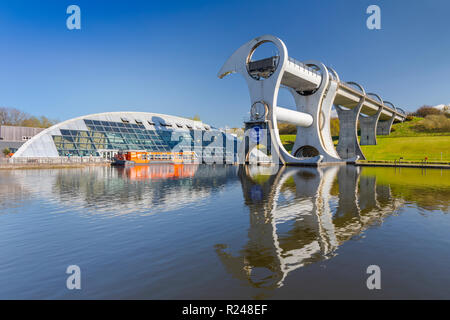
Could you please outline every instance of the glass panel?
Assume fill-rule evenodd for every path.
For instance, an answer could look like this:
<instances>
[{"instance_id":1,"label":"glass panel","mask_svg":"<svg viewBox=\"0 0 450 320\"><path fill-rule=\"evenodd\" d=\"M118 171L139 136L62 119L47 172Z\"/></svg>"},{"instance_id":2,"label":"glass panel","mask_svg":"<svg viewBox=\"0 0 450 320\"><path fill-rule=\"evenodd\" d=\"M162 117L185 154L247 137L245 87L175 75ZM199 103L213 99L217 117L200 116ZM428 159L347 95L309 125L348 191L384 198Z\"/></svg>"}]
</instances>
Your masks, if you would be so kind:
<instances>
[{"instance_id":1,"label":"glass panel","mask_svg":"<svg viewBox=\"0 0 450 320\"><path fill-rule=\"evenodd\" d=\"M82 155L98 154L95 149L118 150L135 149L153 151L170 151L174 146L179 145L190 149L194 141L194 134L198 133L191 130L188 132L181 134L179 140L171 141L174 130L169 129L157 130L146 130L143 124L100 121L94 120L84 120L89 130L89 131L68 130L62 129L61 132L62 136L52 136L59 155L66 155L68 152L74 155L78 154L78 149ZM203 141L204 148L210 152L215 149L208 146L214 141ZM216 155L225 152L224 148L215 148ZM227 140L226 136L222 134L216 138ZM178 127L183 126L179 123L175 123ZM153 121L148 120L149 125L153 123ZM188 125L186 126L192 128L192 126ZM205 128L210 129L206 125ZM229 139L235 140L233 137Z\"/></svg>"}]
</instances>

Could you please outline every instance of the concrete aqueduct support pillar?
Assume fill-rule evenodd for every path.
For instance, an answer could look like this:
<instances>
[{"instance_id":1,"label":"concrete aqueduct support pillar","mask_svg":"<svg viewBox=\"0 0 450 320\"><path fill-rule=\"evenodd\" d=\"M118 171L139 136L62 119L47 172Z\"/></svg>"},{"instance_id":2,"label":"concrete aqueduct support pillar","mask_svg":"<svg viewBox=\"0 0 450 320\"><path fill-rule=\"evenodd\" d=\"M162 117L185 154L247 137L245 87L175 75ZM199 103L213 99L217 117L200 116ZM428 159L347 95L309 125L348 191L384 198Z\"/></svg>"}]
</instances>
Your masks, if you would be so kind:
<instances>
[{"instance_id":1,"label":"concrete aqueduct support pillar","mask_svg":"<svg viewBox=\"0 0 450 320\"><path fill-rule=\"evenodd\" d=\"M359 116L359 120L361 132L360 145L375 145L377 144L376 135L377 126L382 109L381 107L380 107L377 113L373 115L365 117Z\"/></svg>"},{"instance_id":2,"label":"concrete aqueduct support pillar","mask_svg":"<svg viewBox=\"0 0 450 320\"><path fill-rule=\"evenodd\" d=\"M379 120L377 124L376 130L376 134L379 135L389 135L391 131L392 125L395 119L396 114L392 114L391 118L387 120ZM386 104L387 104L391 105L394 110L396 110L396 108L391 102L385 101L383 102Z\"/></svg>"},{"instance_id":3,"label":"concrete aqueduct support pillar","mask_svg":"<svg viewBox=\"0 0 450 320\"><path fill-rule=\"evenodd\" d=\"M378 122L376 129L376 134L379 135L389 135L391 131L392 125L394 121L395 117L395 113L389 120L379 121Z\"/></svg>"},{"instance_id":4,"label":"concrete aqueduct support pillar","mask_svg":"<svg viewBox=\"0 0 450 320\"><path fill-rule=\"evenodd\" d=\"M377 113L371 116L365 117L359 116L359 126L361 129L361 139L359 143L361 146L365 146L376 145L377 143L377 128L378 120L380 117L381 111L384 108L380 108Z\"/></svg>"},{"instance_id":5,"label":"concrete aqueduct support pillar","mask_svg":"<svg viewBox=\"0 0 450 320\"><path fill-rule=\"evenodd\" d=\"M376 145L377 143L376 136L376 132L377 124L379 120L382 110L383 112L383 107L379 107L378 111L374 115L363 117L360 114L359 121L361 133L360 145ZM382 105L384 105L384 101L379 95L372 93L367 93L368 96L372 96L378 99Z\"/></svg>"},{"instance_id":6,"label":"concrete aqueduct support pillar","mask_svg":"<svg viewBox=\"0 0 450 320\"><path fill-rule=\"evenodd\" d=\"M357 122L360 112L362 106L365 100L362 96L358 104L354 109L346 110L339 106L335 105L336 110L338 114L339 122L340 125L339 140L336 150L339 155L342 159L354 159L356 160L358 156L359 159L366 160L361 149L358 141L357 130Z\"/></svg>"}]
</instances>

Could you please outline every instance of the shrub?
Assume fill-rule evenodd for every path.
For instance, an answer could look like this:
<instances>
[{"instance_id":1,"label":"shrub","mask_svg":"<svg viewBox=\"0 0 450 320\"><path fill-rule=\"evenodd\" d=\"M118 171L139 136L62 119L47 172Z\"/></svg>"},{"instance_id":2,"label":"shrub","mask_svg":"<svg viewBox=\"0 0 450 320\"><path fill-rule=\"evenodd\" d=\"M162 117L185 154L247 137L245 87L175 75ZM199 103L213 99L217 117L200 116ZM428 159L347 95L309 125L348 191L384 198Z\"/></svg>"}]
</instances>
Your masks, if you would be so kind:
<instances>
[{"instance_id":1,"label":"shrub","mask_svg":"<svg viewBox=\"0 0 450 320\"><path fill-rule=\"evenodd\" d=\"M9 148L4 148L6 149L2 149L4 150L2 151L5 156L8 156L11 152Z\"/></svg>"},{"instance_id":2,"label":"shrub","mask_svg":"<svg viewBox=\"0 0 450 320\"><path fill-rule=\"evenodd\" d=\"M438 109L434 108L430 106L422 106L415 112L412 114L415 116L424 118L429 115L435 115L444 114Z\"/></svg>"},{"instance_id":3,"label":"shrub","mask_svg":"<svg viewBox=\"0 0 450 320\"><path fill-rule=\"evenodd\" d=\"M297 130L297 128L295 125L283 123L278 123L278 127L280 135L281 134L296 134Z\"/></svg>"},{"instance_id":4,"label":"shrub","mask_svg":"<svg viewBox=\"0 0 450 320\"><path fill-rule=\"evenodd\" d=\"M442 114L432 115L428 115L423 119L418 122L414 127L416 130L424 132L450 132L450 118L449 118L445 115L441 113Z\"/></svg>"}]
</instances>

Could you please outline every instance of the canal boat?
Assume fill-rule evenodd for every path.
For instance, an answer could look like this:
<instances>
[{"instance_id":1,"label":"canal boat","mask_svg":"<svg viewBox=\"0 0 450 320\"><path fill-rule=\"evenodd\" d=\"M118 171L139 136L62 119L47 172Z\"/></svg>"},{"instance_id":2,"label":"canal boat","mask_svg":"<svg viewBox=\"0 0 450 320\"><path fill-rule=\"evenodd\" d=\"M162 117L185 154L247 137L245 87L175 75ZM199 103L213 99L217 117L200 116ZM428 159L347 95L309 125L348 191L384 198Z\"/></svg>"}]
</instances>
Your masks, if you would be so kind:
<instances>
[{"instance_id":1,"label":"canal boat","mask_svg":"<svg viewBox=\"0 0 450 320\"><path fill-rule=\"evenodd\" d=\"M136 150L131 150L127 151L121 151L117 153L113 160L112 165L121 166L147 165L154 164L161 164L163 163L170 164L197 163L198 159L196 153L191 151L185 152L151 152Z\"/></svg>"}]
</instances>

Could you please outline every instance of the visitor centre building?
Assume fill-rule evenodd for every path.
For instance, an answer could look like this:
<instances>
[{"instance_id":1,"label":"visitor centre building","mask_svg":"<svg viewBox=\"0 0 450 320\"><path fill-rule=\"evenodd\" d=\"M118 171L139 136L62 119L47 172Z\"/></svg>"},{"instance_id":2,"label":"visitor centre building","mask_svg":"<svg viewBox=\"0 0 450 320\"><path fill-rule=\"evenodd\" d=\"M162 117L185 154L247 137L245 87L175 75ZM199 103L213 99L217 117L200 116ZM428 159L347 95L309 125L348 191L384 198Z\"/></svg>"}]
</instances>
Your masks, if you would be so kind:
<instances>
[{"instance_id":1,"label":"visitor centre building","mask_svg":"<svg viewBox=\"0 0 450 320\"><path fill-rule=\"evenodd\" d=\"M233 161L238 147L236 137L202 122L180 117L144 112L111 112L88 115L68 120L55 125L41 132L29 140L18 149L12 158L21 158L86 157L102 157L106 159L112 159L119 151L130 150L140 150L152 152L171 152L194 151L204 159L224 161Z\"/></svg>"}]
</instances>

